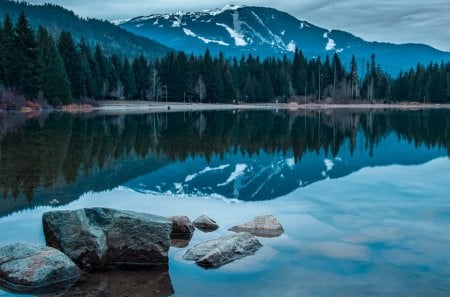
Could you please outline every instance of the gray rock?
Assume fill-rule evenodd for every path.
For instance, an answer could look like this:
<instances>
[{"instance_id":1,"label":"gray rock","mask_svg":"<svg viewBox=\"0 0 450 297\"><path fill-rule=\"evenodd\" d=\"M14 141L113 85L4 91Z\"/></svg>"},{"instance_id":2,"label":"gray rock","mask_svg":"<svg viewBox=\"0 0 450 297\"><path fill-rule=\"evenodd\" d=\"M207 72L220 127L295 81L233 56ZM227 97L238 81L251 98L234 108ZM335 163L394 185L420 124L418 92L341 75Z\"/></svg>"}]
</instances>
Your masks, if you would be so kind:
<instances>
[{"instance_id":1,"label":"gray rock","mask_svg":"<svg viewBox=\"0 0 450 297\"><path fill-rule=\"evenodd\" d=\"M172 224L167 218L148 214L103 208L92 208L69 211L58 211L48 212L43 215L43 226L47 245L54 247L62 251L81 267L86 270L104 269L116 264L160 265L169 262L167 253L170 246L170 235Z\"/></svg>"},{"instance_id":2,"label":"gray rock","mask_svg":"<svg viewBox=\"0 0 450 297\"><path fill-rule=\"evenodd\" d=\"M212 219L207 216L203 215L199 217L193 222L194 226L204 232L211 232L219 228L218 224Z\"/></svg>"},{"instance_id":3,"label":"gray rock","mask_svg":"<svg viewBox=\"0 0 450 297\"><path fill-rule=\"evenodd\" d=\"M31 294L47 294L52 293L57 294L63 292L72 286L80 277L80 272L77 266L65 255L61 252L53 248L44 246L40 246L24 243L17 243L0 248L0 285L7 290L15 292Z\"/></svg>"},{"instance_id":4,"label":"gray rock","mask_svg":"<svg viewBox=\"0 0 450 297\"><path fill-rule=\"evenodd\" d=\"M253 220L241 225L235 226L229 229L230 230L236 232L248 232L256 236L265 237L275 237L279 236L284 233L284 229L278 220L274 216L270 215L265 215L263 216L259 216L254 219Z\"/></svg>"},{"instance_id":5,"label":"gray rock","mask_svg":"<svg viewBox=\"0 0 450 297\"><path fill-rule=\"evenodd\" d=\"M173 216L168 218L171 222L172 220L172 225L171 238L176 238L177 236L181 236L185 237L188 234L192 235L195 230L195 228L193 224L190 219L186 216Z\"/></svg>"},{"instance_id":6,"label":"gray rock","mask_svg":"<svg viewBox=\"0 0 450 297\"><path fill-rule=\"evenodd\" d=\"M172 230L170 235L171 239L171 246L179 248L186 247L189 243L193 235L195 228L193 224L190 219L186 216L173 216L168 219L172 221Z\"/></svg>"},{"instance_id":7,"label":"gray rock","mask_svg":"<svg viewBox=\"0 0 450 297\"><path fill-rule=\"evenodd\" d=\"M250 255L253 255L262 245L256 238L249 233L243 232L222 237L200 243L189 249L186 252L183 256L183 259L188 260L195 261L197 265L206 268L217 268L226 264Z\"/></svg>"},{"instance_id":8,"label":"gray rock","mask_svg":"<svg viewBox=\"0 0 450 297\"><path fill-rule=\"evenodd\" d=\"M106 272L95 272L87 275L66 293L65 292L64 297L88 297L111 296L144 297L155 297L172 296L174 292L167 265L163 265L148 269L136 269L114 270Z\"/></svg>"}]
</instances>

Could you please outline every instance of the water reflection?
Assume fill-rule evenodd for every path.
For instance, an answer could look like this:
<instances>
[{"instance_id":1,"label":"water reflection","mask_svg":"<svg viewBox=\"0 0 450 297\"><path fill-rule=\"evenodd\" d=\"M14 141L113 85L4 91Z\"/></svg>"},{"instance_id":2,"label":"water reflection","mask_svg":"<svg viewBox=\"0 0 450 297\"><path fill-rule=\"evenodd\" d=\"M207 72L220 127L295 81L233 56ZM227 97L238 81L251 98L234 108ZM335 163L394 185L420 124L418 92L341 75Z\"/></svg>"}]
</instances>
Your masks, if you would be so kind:
<instances>
[{"instance_id":1,"label":"water reflection","mask_svg":"<svg viewBox=\"0 0 450 297\"><path fill-rule=\"evenodd\" d=\"M85 279L81 281L70 290L63 295L67 297L85 296L83 297L112 296L144 297L161 297L172 296L174 292L167 266L163 267L156 267L153 269L132 269L99 273L88 274Z\"/></svg>"},{"instance_id":2,"label":"water reflection","mask_svg":"<svg viewBox=\"0 0 450 297\"><path fill-rule=\"evenodd\" d=\"M72 115L59 113L45 114L29 119L19 114L0 116L0 190L4 199L0 208L0 217L21 209L41 205L65 205L88 191L105 191L125 184L129 187L141 192L193 195L216 195L243 200L263 200L276 198L322 179L341 177L365 167L395 164L421 164L437 157L450 154L450 112L443 110L415 111L366 111L336 110L321 112L312 111L304 112L243 111L198 112L127 115Z\"/></svg>"}]
</instances>

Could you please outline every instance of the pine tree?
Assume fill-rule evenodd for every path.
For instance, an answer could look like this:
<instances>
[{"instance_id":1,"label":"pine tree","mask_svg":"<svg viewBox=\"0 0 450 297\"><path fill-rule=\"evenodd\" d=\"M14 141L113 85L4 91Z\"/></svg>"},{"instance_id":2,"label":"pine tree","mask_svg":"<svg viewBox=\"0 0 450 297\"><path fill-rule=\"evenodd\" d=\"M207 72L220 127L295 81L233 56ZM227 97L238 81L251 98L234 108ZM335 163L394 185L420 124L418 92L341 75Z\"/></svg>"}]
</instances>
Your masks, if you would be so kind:
<instances>
[{"instance_id":1,"label":"pine tree","mask_svg":"<svg viewBox=\"0 0 450 297\"><path fill-rule=\"evenodd\" d=\"M259 99L263 99L268 102L274 98L275 97L274 92L273 86L268 71L264 71L262 78L261 87L262 93L262 97Z\"/></svg>"},{"instance_id":2,"label":"pine tree","mask_svg":"<svg viewBox=\"0 0 450 297\"><path fill-rule=\"evenodd\" d=\"M359 95L358 78L358 68L355 56L353 55L352 54L351 67L350 79L351 87L351 95L352 99L356 99Z\"/></svg>"},{"instance_id":3,"label":"pine tree","mask_svg":"<svg viewBox=\"0 0 450 297\"><path fill-rule=\"evenodd\" d=\"M123 62L121 78L121 80L123 84L124 90L124 95L126 99L133 99L135 96L137 91L136 90L136 84L135 80L134 73L131 68L129 61L126 57Z\"/></svg>"},{"instance_id":4,"label":"pine tree","mask_svg":"<svg viewBox=\"0 0 450 297\"><path fill-rule=\"evenodd\" d=\"M86 91L85 79L82 69L81 53L77 48L74 40L70 32L63 31L60 35L57 46L60 54L64 62L64 65L70 81L73 97L79 99L87 96Z\"/></svg>"},{"instance_id":5,"label":"pine tree","mask_svg":"<svg viewBox=\"0 0 450 297\"><path fill-rule=\"evenodd\" d=\"M0 62L2 64L3 78L3 82L6 87L12 87L14 83L13 79L14 61L14 28L13 24L9 15L6 15L5 19L3 23L1 41L1 47L3 52L2 55L2 59Z\"/></svg>"},{"instance_id":6,"label":"pine tree","mask_svg":"<svg viewBox=\"0 0 450 297\"><path fill-rule=\"evenodd\" d=\"M44 28L39 27L38 31L39 49L38 59L40 72L39 79L41 85L40 90L42 90L44 97L53 105L68 104L71 99L70 81L69 80L64 65L64 63L58 51L55 43L53 39Z\"/></svg>"},{"instance_id":7,"label":"pine tree","mask_svg":"<svg viewBox=\"0 0 450 297\"><path fill-rule=\"evenodd\" d=\"M5 83L5 53L3 37L3 29L0 23L0 96Z\"/></svg>"},{"instance_id":8,"label":"pine tree","mask_svg":"<svg viewBox=\"0 0 450 297\"><path fill-rule=\"evenodd\" d=\"M37 57L38 53L37 48L37 44L34 33L29 24L23 12L20 15L15 27L14 46L14 59L12 75L12 84L16 84L23 93L23 94L29 98L36 98L39 87Z\"/></svg>"},{"instance_id":9,"label":"pine tree","mask_svg":"<svg viewBox=\"0 0 450 297\"><path fill-rule=\"evenodd\" d=\"M222 73L223 81L223 90L224 102L232 102L236 97L236 92L234 86L234 81L232 76L231 71L228 65L224 65L223 68L223 75Z\"/></svg>"}]
</instances>

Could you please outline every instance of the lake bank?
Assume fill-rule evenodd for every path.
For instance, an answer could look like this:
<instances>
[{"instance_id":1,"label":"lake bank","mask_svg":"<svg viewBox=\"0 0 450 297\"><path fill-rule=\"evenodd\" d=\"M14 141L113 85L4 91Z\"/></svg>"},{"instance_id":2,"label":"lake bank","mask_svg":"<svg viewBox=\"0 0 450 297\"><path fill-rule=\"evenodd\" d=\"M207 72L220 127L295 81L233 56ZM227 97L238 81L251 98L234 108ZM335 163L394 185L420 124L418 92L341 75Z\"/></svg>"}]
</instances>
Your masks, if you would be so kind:
<instances>
[{"instance_id":1,"label":"lake bank","mask_svg":"<svg viewBox=\"0 0 450 297\"><path fill-rule=\"evenodd\" d=\"M292 111L303 110L324 110L343 109L366 110L370 109L403 110L438 109L450 109L450 104L414 103L407 102L390 104L376 103L372 104L366 103L343 104L315 103L300 104L292 102L287 104L277 103L260 103L238 104L202 103L164 102L138 101L111 101L97 101L95 106L88 104L72 104L58 108L48 108L40 109L22 108L18 110L8 110L0 109L0 112L16 112L28 114L36 114L44 111L47 112L60 111L68 113L86 113L99 112L105 114L128 113L168 112L228 110L288 110Z\"/></svg>"},{"instance_id":2,"label":"lake bank","mask_svg":"<svg viewBox=\"0 0 450 297\"><path fill-rule=\"evenodd\" d=\"M370 104L365 103L359 104L323 104L309 103L305 104L291 103L286 104L276 103L263 103L237 104L220 104L198 103L168 102L127 101L99 101L98 106L92 109L107 112L123 111L130 112L155 111L191 111L214 110L265 110L282 109L291 110L314 109L397 109L406 110L429 109L450 109L450 104L433 104L411 103L381 104L380 103Z\"/></svg>"}]
</instances>

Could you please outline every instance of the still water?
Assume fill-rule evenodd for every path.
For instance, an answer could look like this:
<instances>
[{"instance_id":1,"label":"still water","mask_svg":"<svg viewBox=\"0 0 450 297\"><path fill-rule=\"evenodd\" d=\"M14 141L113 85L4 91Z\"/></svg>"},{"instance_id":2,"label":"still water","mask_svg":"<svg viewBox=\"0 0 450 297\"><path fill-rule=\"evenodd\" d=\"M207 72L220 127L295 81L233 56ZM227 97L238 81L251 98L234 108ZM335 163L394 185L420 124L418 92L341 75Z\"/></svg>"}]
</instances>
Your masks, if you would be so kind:
<instances>
[{"instance_id":1,"label":"still water","mask_svg":"<svg viewBox=\"0 0 450 297\"><path fill-rule=\"evenodd\" d=\"M337 110L333 111L222 111L124 115L73 115L58 113L44 114L29 118L20 114L0 115L0 245L17 242L44 243L41 224L42 213L52 209L73 209L98 206L147 212L166 216L184 214L194 219L203 213L213 218L222 226L212 234L196 231L189 245L229 233L228 228L259 215L274 214L284 226L285 234L277 238L259 238L264 247L254 255L215 270L205 270L181 259L185 249L171 248L169 270L160 272L125 272L120 274L99 276L84 286L94 296L113 296L125 291L131 296L449 296L450 289L450 111L441 110L419 111L368 111ZM79 288L73 288L66 296L83 296ZM1 290L0 296L14 296Z\"/></svg>"}]
</instances>

